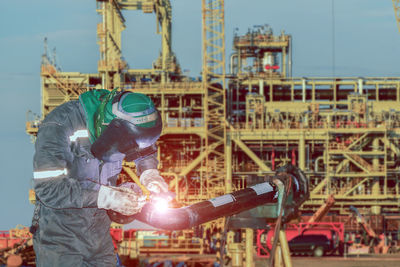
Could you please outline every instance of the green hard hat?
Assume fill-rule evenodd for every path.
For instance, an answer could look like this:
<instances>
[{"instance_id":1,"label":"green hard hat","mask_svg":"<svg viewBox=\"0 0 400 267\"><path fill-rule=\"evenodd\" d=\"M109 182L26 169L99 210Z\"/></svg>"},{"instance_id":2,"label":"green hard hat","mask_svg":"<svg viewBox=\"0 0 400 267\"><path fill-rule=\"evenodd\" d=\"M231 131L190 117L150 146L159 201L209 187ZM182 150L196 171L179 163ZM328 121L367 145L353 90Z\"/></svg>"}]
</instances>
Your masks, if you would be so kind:
<instances>
[{"instance_id":1,"label":"green hard hat","mask_svg":"<svg viewBox=\"0 0 400 267\"><path fill-rule=\"evenodd\" d=\"M152 100L146 95L140 93L126 92L118 92L117 88L111 91L103 89L93 90L84 93L80 95L79 100L83 107L86 114L87 126L90 134L89 138L92 143L100 136L110 122L117 117L125 119L140 127L152 127L156 125L158 116Z\"/></svg>"},{"instance_id":2,"label":"green hard hat","mask_svg":"<svg viewBox=\"0 0 400 267\"><path fill-rule=\"evenodd\" d=\"M150 97L144 94L131 92L127 92L116 96L114 100L112 106L112 112L115 116L129 121L138 126L143 127L152 127L156 124L157 116L157 112L155 108L154 104Z\"/></svg>"},{"instance_id":3,"label":"green hard hat","mask_svg":"<svg viewBox=\"0 0 400 267\"><path fill-rule=\"evenodd\" d=\"M110 122L117 117L127 120L140 127L145 127L147 128L155 126L159 117L152 101L151 98L144 94L129 92L118 92L117 88L111 91L103 89L89 91L80 95L79 100L85 110L88 130L90 134L89 138L92 143L100 136Z\"/></svg>"}]
</instances>

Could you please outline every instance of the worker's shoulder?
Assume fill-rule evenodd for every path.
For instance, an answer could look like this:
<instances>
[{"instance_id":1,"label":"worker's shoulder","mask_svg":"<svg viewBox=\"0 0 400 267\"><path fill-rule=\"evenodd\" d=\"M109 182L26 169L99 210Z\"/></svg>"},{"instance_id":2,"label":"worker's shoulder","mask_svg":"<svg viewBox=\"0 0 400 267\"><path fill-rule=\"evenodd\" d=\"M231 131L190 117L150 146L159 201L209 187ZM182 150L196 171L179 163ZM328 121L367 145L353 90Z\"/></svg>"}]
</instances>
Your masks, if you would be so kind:
<instances>
[{"instance_id":1,"label":"worker's shoulder","mask_svg":"<svg viewBox=\"0 0 400 267\"><path fill-rule=\"evenodd\" d=\"M73 100L62 104L58 106L47 115L41 124L55 123L59 125L64 125L76 120L77 117L81 117L82 115L82 109L80 104L78 100Z\"/></svg>"}]
</instances>

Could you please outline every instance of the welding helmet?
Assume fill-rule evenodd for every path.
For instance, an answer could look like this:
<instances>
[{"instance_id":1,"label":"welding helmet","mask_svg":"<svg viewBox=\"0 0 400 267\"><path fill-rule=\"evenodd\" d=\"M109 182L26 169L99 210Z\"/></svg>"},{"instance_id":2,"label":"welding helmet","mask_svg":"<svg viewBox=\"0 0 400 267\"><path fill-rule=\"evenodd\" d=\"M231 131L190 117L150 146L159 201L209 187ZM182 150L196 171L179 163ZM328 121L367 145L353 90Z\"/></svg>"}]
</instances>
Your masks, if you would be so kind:
<instances>
[{"instance_id":1,"label":"welding helmet","mask_svg":"<svg viewBox=\"0 0 400 267\"><path fill-rule=\"evenodd\" d=\"M94 123L96 139L91 147L92 154L97 158L104 161L114 161L120 158L121 153L125 155L125 160L129 161L133 161L141 157L144 157L157 151L156 142L160 136L162 129L162 122L161 117L154 105L153 101L147 96L143 94L130 92L120 92L113 90L100 104L95 114L95 119Z\"/></svg>"}]
</instances>

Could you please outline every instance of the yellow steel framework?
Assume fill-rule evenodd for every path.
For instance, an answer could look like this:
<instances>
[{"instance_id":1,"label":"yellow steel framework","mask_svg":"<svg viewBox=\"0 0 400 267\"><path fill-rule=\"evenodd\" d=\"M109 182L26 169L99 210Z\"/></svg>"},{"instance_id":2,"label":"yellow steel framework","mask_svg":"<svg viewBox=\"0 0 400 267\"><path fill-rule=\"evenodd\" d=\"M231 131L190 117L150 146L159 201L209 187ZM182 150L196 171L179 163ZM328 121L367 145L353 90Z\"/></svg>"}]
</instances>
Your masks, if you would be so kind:
<instances>
[{"instance_id":1,"label":"yellow steel framework","mask_svg":"<svg viewBox=\"0 0 400 267\"><path fill-rule=\"evenodd\" d=\"M226 147L226 129L225 120L226 116L225 79L225 45L224 22L224 0L202 0L203 28L203 85L205 94L204 107L204 115L206 131L205 145L206 161L206 174L207 188L219 188L222 190L214 193L222 194L226 191L231 191L231 178L227 173L226 159L230 157L230 153L225 151Z\"/></svg>"},{"instance_id":2,"label":"yellow steel framework","mask_svg":"<svg viewBox=\"0 0 400 267\"><path fill-rule=\"evenodd\" d=\"M254 77L243 81L234 79L230 80L231 91L242 91L241 101L232 102L233 109L245 104L246 111L245 115L234 115L239 113L233 112L230 119L233 123L230 133L236 145L233 150L233 160L234 184L243 175L259 175L260 171L267 172L286 162L291 162L304 169L310 178L311 188L311 198L303 205L303 209L315 210L329 194L334 194L335 198L341 204L334 207L342 213L347 212L348 205L357 205L372 208L373 212L379 212L381 207L387 212L397 212L399 205L399 179L396 169L398 168L399 144L398 134L400 130L398 121L400 104L400 78L367 78L363 79L351 78L332 79L328 78L316 78L266 79L260 84L259 80L265 78L252 75ZM260 90L259 84L264 85Z\"/></svg>"},{"instance_id":3,"label":"yellow steel framework","mask_svg":"<svg viewBox=\"0 0 400 267\"><path fill-rule=\"evenodd\" d=\"M303 206L303 211L315 211L323 204L328 195L334 195L337 204L330 211L347 214L349 205L371 208L371 212L398 212L400 205L400 179L397 170L400 163L400 79L396 77L364 78L341 77L333 78L291 78L291 37L283 33L277 37L267 28L256 30L244 36L236 36L234 40L234 53L231 59L231 73L226 77L225 69L224 0L202 0L203 46L203 62L202 81L194 81L182 75L171 45L171 6L169 0L97 0L97 10L103 19L97 28L100 57L97 73L85 74L74 72L62 72L44 55L41 68L42 119L57 106L67 101L76 99L83 92L97 88L111 89L115 87L149 95L154 101L161 114L164 125L162 135L158 143L159 151L160 171L169 183L170 189L176 192L178 201L188 204L242 188L255 179L274 172L280 165L291 162L305 171L310 180L311 197ZM122 10L141 10L146 13L155 13L162 36L162 54L149 69L129 69L121 54L121 35L125 27ZM128 180L134 173L132 164L126 164L119 178ZM35 136L39 122L27 122L27 132ZM396 10L399 1L393 1Z\"/></svg>"},{"instance_id":4,"label":"yellow steel framework","mask_svg":"<svg viewBox=\"0 0 400 267\"><path fill-rule=\"evenodd\" d=\"M398 130L397 122L400 98L399 78L284 78L257 73L234 75L229 77L228 105L224 93L223 25L223 2L203 2L204 50L204 60L203 82L191 82L183 77L176 81L161 83L161 79L157 81L131 83L106 75L113 84L127 90L146 93L153 97L161 112L165 125L160 143L160 166L170 179L171 188L175 188L182 201L188 202L213 196L244 186L249 176L270 172L280 164L291 161L309 173L312 186L311 199L304 206L315 210L322 203L327 194L333 193L338 202L345 201L339 207L356 204L382 207L395 211L399 204L399 179L395 171L400 149L397 138ZM42 116L46 116L52 109L62 103L77 98L80 93L99 87L103 84L103 73L87 74L72 72L59 72L45 56L41 68L42 86ZM118 2L98 2L108 15L122 21L120 10L116 8ZM38 122L34 122L27 127L28 133L35 134ZM225 121L225 106L229 107L228 122ZM269 40L286 40L285 36ZM211 186L212 182L226 187ZM226 133L227 123L230 129Z\"/></svg>"},{"instance_id":5,"label":"yellow steel framework","mask_svg":"<svg viewBox=\"0 0 400 267\"><path fill-rule=\"evenodd\" d=\"M153 64L153 69L143 70L131 69L127 70L130 74L155 75L160 75L160 82L164 83L174 78L174 74L180 74L180 67L172 50L172 33L171 29L172 13L171 5L169 0L126 0L122 1L117 1L119 9L124 10L141 10L145 13L155 13L157 21L157 34L161 34L161 55Z\"/></svg>"},{"instance_id":6,"label":"yellow steel framework","mask_svg":"<svg viewBox=\"0 0 400 267\"><path fill-rule=\"evenodd\" d=\"M125 28L125 20L121 12L117 1L113 0L114 1L97 1L97 12L102 16L102 22L97 25L97 34L100 53L100 58L98 64L98 71L101 76L102 82L102 88L113 88L121 82L121 73L126 66L126 62L122 60L121 41L121 33Z\"/></svg>"}]
</instances>

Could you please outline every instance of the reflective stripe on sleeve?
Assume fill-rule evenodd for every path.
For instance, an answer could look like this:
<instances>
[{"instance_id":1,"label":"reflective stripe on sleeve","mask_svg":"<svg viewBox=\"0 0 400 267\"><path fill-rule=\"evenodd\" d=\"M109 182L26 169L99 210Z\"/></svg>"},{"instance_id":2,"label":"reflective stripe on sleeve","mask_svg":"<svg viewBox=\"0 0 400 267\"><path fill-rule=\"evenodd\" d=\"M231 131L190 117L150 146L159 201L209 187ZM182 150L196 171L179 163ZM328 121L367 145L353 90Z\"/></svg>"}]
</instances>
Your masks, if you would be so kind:
<instances>
[{"instance_id":1,"label":"reflective stripe on sleeve","mask_svg":"<svg viewBox=\"0 0 400 267\"><path fill-rule=\"evenodd\" d=\"M35 179L39 179L50 178L54 177L54 178L62 175L66 175L67 173L67 169L62 169L64 170L60 170L42 171L37 171L33 173L34 180Z\"/></svg>"},{"instance_id":2,"label":"reflective stripe on sleeve","mask_svg":"<svg viewBox=\"0 0 400 267\"><path fill-rule=\"evenodd\" d=\"M69 137L69 138L71 142L75 142L78 138L88 138L89 136L88 131L86 130L78 130L74 132L74 134Z\"/></svg>"}]
</instances>

